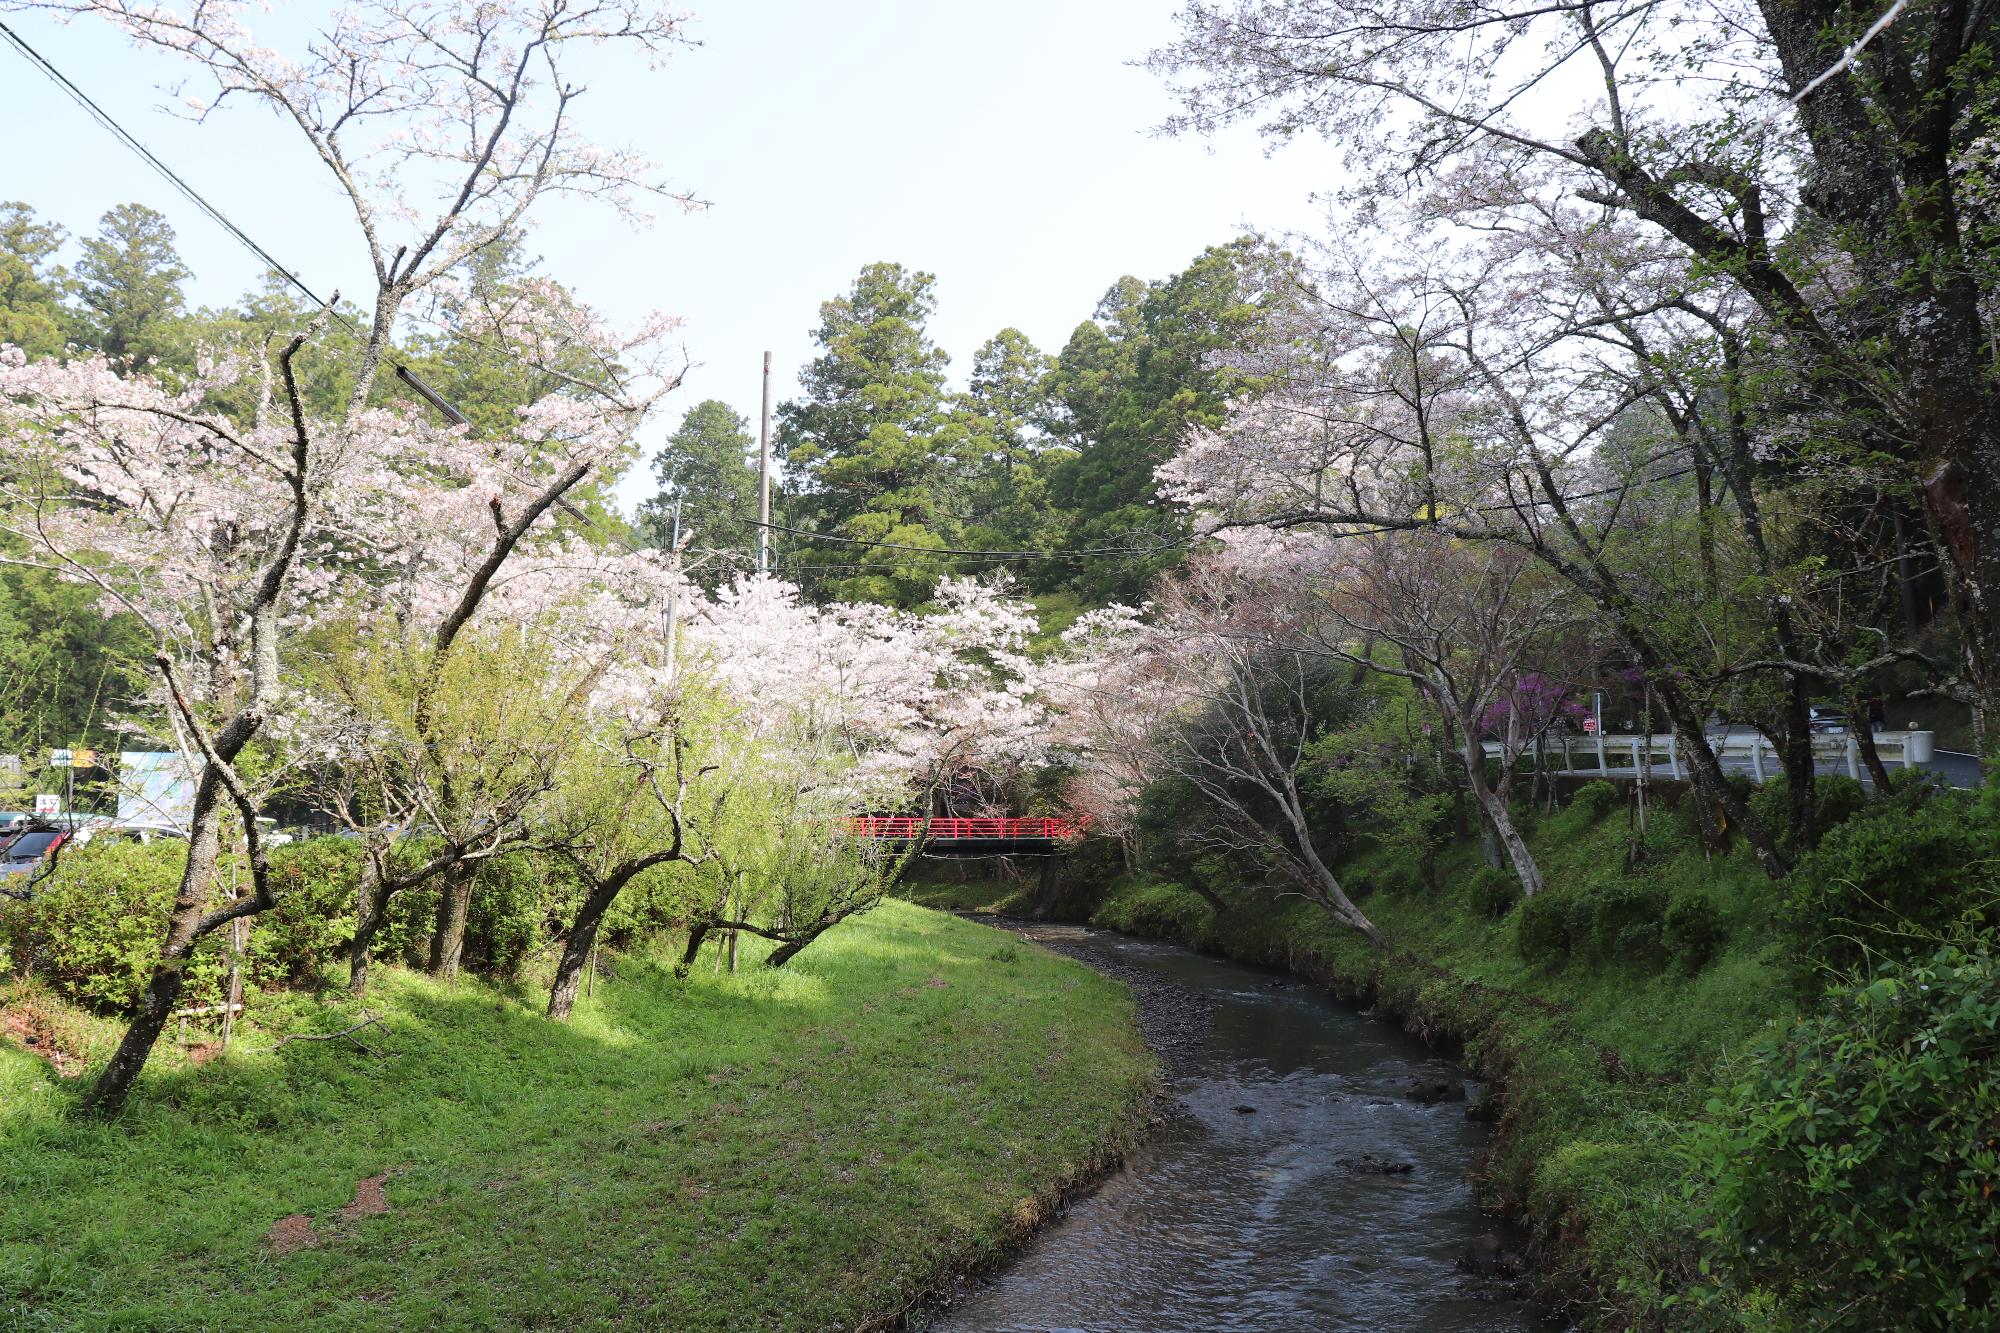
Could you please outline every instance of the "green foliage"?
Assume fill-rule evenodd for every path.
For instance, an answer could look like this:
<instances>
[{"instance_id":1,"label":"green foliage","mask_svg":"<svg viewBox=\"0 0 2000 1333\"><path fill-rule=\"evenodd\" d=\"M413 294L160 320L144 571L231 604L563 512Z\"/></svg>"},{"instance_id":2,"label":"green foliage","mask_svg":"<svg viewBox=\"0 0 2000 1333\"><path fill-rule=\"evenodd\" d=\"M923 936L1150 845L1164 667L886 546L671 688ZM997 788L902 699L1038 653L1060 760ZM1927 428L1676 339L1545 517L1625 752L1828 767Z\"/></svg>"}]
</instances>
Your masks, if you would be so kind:
<instances>
[{"instance_id":1,"label":"green foliage","mask_svg":"<svg viewBox=\"0 0 2000 1333\"><path fill-rule=\"evenodd\" d=\"M1584 812L1585 816L1592 821L1601 819L1622 802L1622 797L1617 787L1609 781L1600 779L1582 784L1571 797L1571 806Z\"/></svg>"},{"instance_id":2,"label":"green foliage","mask_svg":"<svg viewBox=\"0 0 2000 1333\"><path fill-rule=\"evenodd\" d=\"M747 421L722 402L710 399L691 407L651 463L661 491L640 505L638 522L643 540L650 546L666 548L673 539L675 501L680 503L682 531L692 533L696 546L731 553L735 562L719 561L697 574L713 586L754 565L758 500L755 442Z\"/></svg>"},{"instance_id":3,"label":"green foliage","mask_svg":"<svg viewBox=\"0 0 2000 1333\"><path fill-rule=\"evenodd\" d=\"M1568 959L1571 949L1570 924L1572 904L1570 895L1557 890L1546 889L1521 903L1515 926L1515 948L1521 959L1531 967L1548 968L1558 966Z\"/></svg>"},{"instance_id":4,"label":"green foliage","mask_svg":"<svg viewBox=\"0 0 2000 1333\"><path fill-rule=\"evenodd\" d=\"M2000 1324L2000 1268L1994 1264L1994 1237L2000 1234L2000 1201L1992 1190L2000 1169L1994 1126L2000 1125L2000 965L1991 954L1946 949L1925 960L1895 964L1754 1056L1732 1086L1709 1105L1716 1121L1694 1141L1714 1188L1712 1238L1736 1275L1774 1288L1805 1325L1818 1329L1971 1329Z\"/></svg>"},{"instance_id":5,"label":"green foliage","mask_svg":"<svg viewBox=\"0 0 2000 1333\"><path fill-rule=\"evenodd\" d=\"M1782 918L1804 961L1841 970L1867 970L1874 958L1929 952L1954 931L1983 928L1996 919L1996 887L2000 887L2000 835L1971 799L1955 792L1910 804L1891 804L1830 830L1816 849L1801 859L1783 886Z\"/></svg>"},{"instance_id":6,"label":"green foliage","mask_svg":"<svg viewBox=\"0 0 2000 1333\"><path fill-rule=\"evenodd\" d=\"M1705 892L1696 891L1679 894L1668 905L1663 922L1663 944L1683 973L1691 975L1705 967L1720 953L1728 938L1728 929L1719 909Z\"/></svg>"},{"instance_id":7,"label":"green foliage","mask_svg":"<svg viewBox=\"0 0 2000 1333\"><path fill-rule=\"evenodd\" d=\"M251 919L248 950L250 979L260 984L303 984L317 979L324 964L342 951L352 937L361 846L356 840L322 837L272 849L268 856L270 881L278 906Z\"/></svg>"},{"instance_id":8,"label":"green foliage","mask_svg":"<svg viewBox=\"0 0 2000 1333\"><path fill-rule=\"evenodd\" d=\"M822 304L815 339L822 352L801 374L802 396L779 409L780 440L786 463L800 483L785 512L800 524L845 540L794 552L807 566L879 565L883 569L830 569L822 592L835 597L915 605L927 597L950 563L925 552L954 544L960 535L951 499L952 467L966 431L947 411L944 389L948 356L931 341L926 325L935 311L934 276L892 262L864 266L848 293Z\"/></svg>"},{"instance_id":9,"label":"green foliage","mask_svg":"<svg viewBox=\"0 0 2000 1333\"><path fill-rule=\"evenodd\" d=\"M16 967L44 981L69 1000L101 1011L127 1013L136 1006L159 959L161 944L186 858L186 846L169 840L145 846L112 840L61 853L54 871L37 885L30 901L0 906L0 922ZM184 1008L218 1003L226 967L220 935L210 935L197 946L180 1000Z\"/></svg>"},{"instance_id":10,"label":"green foliage","mask_svg":"<svg viewBox=\"0 0 2000 1333\"><path fill-rule=\"evenodd\" d=\"M37 222L33 209L23 202L0 203L0 344L15 344L32 358L61 353L68 336L69 314L63 303L68 277L54 261L65 237L62 227Z\"/></svg>"},{"instance_id":11,"label":"green foliage","mask_svg":"<svg viewBox=\"0 0 2000 1333\"><path fill-rule=\"evenodd\" d=\"M159 213L137 203L116 206L101 217L98 235L81 239L76 285L85 340L112 359L142 366L155 359L167 368L190 365L193 351L182 286L192 276L177 254L173 229Z\"/></svg>"},{"instance_id":12,"label":"green foliage","mask_svg":"<svg viewBox=\"0 0 2000 1333\"><path fill-rule=\"evenodd\" d=\"M1864 790L1854 779L1839 775L1818 775L1813 781L1815 825L1820 838L1862 811L1867 802ZM1790 855L1798 852L1790 825L1790 783L1784 774L1775 774L1750 794L1749 804L1753 814L1778 841L1781 850Z\"/></svg>"},{"instance_id":13,"label":"green foliage","mask_svg":"<svg viewBox=\"0 0 2000 1333\"><path fill-rule=\"evenodd\" d=\"M1505 916L1521 899L1521 887L1517 876L1489 867L1480 867L1470 875L1467 885L1467 898L1474 912L1483 917L1497 919Z\"/></svg>"}]
</instances>

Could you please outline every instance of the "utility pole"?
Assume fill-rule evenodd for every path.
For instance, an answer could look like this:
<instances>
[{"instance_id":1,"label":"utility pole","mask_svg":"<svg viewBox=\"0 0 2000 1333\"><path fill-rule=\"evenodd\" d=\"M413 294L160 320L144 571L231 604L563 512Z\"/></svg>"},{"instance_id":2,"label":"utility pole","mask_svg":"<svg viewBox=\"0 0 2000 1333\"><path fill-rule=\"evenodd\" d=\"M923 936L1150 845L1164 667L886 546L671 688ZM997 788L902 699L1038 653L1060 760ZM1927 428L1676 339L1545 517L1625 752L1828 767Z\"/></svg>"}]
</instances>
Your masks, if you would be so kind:
<instances>
[{"instance_id":1,"label":"utility pole","mask_svg":"<svg viewBox=\"0 0 2000 1333\"><path fill-rule=\"evenodd\" d=\"M756 565L758 573L766 573L769 569L771 507L770 503L771 423L772 416L771 389L772 354L767 350L763 355L761 424L759 442L759 524L757 536Z\"/></svg>"},{"instance_id":2,"label":"utility pole","mask_svg":"<svg viewBox=\"0 0 2000 1333\"><path fill-rule=\"evenodd\" d=\"M667 678L671 684L677 677L678 624L680 616L681 543L681 497L676 486L672 515L672 530L669 549L669 572L670 584L666 650L667 656Z\"/></svg>"}]
</instances>

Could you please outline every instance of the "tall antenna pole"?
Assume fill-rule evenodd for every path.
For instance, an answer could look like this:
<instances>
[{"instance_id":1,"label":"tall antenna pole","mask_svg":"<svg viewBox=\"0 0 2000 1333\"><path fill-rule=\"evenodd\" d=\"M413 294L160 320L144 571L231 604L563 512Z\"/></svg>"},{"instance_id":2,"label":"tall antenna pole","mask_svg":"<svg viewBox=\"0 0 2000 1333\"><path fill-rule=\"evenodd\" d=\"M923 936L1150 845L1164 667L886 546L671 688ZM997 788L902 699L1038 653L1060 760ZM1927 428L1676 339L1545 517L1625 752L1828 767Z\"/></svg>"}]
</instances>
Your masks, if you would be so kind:
<instances>
[{"instance_id":1,"label":"tall antenna pole","mask_svg":"<svg viewBox=\"0 0 2000 1333\"><path fill-rule=\"evenodd\" d=\"M759 526L757 535L756 568L759 573L769 572L771 506L770 501L771 421L772 417L771 394L772 353L767 350L763 355L761 424L759 442Z\"/></svg>"}]
</instances>

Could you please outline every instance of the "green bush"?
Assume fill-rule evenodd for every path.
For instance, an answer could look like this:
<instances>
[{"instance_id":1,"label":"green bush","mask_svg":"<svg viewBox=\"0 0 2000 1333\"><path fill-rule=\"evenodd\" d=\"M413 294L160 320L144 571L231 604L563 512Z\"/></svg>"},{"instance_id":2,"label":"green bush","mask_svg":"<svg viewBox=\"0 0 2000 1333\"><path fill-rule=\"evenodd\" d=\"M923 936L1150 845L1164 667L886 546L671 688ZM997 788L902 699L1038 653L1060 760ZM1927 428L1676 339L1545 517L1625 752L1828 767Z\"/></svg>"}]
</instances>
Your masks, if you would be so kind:
<instances>
[{"instance_id":1,"label":"green bush","mask_svg":"<svg viewBox=\"0 0 2000 1333\"><path fill-rule=\"evenodd\" d=\"M1659 952L1660 924L1665 905L1663 893L1653 885L1618 879L1596 885L1576 898L1571 923L1572 952L1581 953L1588 947L1598 958L1640 962L1656 961Z\"/></svg>"},{"instance_id":2,"label":"green bush","mask_svg":"<svg viewBox=\"0 0 2000 1333\"><path fill-rule=\"evenodd\" d=\"M1955 932L1985 928L1995 922L1996 859L2000 859L2000 840L1973 800L1957 794L1937 796L1914 805L1885 806L1830 830L1816 850L1803 857L1785 882L1781 918L1803 960L1842 969L1866 969L1876 957L1927 953Z\"/></svg>"},{"instance_id":3,"label":"green bush","mask_svg":"<svg viewBox=\"0 0 2000 1333\"><path fill-rule=\"evenodd\" d=\"M30 900L0 909L0 923L16 968L41 978L71 1001L104 1011L129 1012L137 1005L155 965L186 860L186 844L163 842L145 846L123 842L102 841L64 853ZM225 969L221 934L212 934L199 943L188 968L180 1003L187 1008L220 1003Z\"/></svg>"},{"instance_id":4,"label":"green bush","mask_svg":"<svg viewBox=\"0 0 2000 1333\"><path fill-rule=\"evenodd\" d=\"M1677 897L1667 907L1663 924L1663 944L1676 964L1685 974L1692 975L1707 965L1720 951L1727 938L1727 930L1720 911L1706 893L1690 892Z\"/></svg>"},{"instance_id":5,"label":"green bush","mask_svg":"<svg viewBox=\"0 0 2000 1333\"><path fill-rule=\"evenodd\" d=\"M1498 919L1505 916L1521 898L1520 884L1517 876L1489 867L1481 867L1471 874L1468 884L1468 898L1475 912L1490 919Z\"/></svg>"},{"instance_id":6,"label":"green bush","mask_svg":"<svg viewBox=\"0 0 2000 1333\"><path fill-rule=\"evenodd\" d=\"M1738 1276L1773 1289L1805 1325L1818 1329L1967 1329L2000 1327L2000 1266L1994 1263L1994 1238L2000 1235L2000 1201L1991 1186L2000 1175L2000 966L1992 956L1947 949L1926 960L1893 966L1754 1056L1742 1079L1708 1105L1716 1120L1694 1140L1714 1186L1712 1243Z\"/></svg>"},{"instance_id":7,"label":"green bush","mask_svg":"<svg viewBox=\"0 0 2000 1333\"><path fill-rule=\"evenodd\" d=\"M1814 780L1814 814L1818 836L1823 839L1829 831L1843 824L1865 808L1867 799L1861 784L1852 778L1838 775L1821 775ZM1750 796L1749 803L1752 811L1787 855L1797 854L1801 849L1795 847L1791 838L1789 781L1783 774L1774 774Z\"/></svg>"},{"instance_id":8,"label":"green bush","mask_svg":"<svg viewBox=\"0 0 2000 1333\"><path fill-rule=\"evenodd\" d=\"M1607 780L1599 779L1585 783L1576 790L1571 799L1571 807L1583 810L1587 818L1593 822L1601 819L1622 802L1620 792L1616 786Z\"/></svg>"},{"instance_id":9,"label":"green bush","mask_svg":"<svg viewBox=\"0 0 2000 1333\"><path fill-rule=\"evenodd\" d=\"M1571 954L1570 919L1573 904L1569 895L1546 890L1523 900L1516 917L1515 934L1516 951L1523 961L1534 967L1550 968L1561 965Z\"/></svg>"},{"instance_id":10,"label":"green bush","mask_svg":"<svg viewBox=\"0 0 2000 1333\"><path fill-rule=\"evenodd\" d=\"M341 954L352 937L356 886L362 846L354 840L322 837L272 849L268 857L271 886L278 906L251 919L247 952L250 979L259 984L301 984L317 979L325 963Z\"/></svg>"}]
</instances>

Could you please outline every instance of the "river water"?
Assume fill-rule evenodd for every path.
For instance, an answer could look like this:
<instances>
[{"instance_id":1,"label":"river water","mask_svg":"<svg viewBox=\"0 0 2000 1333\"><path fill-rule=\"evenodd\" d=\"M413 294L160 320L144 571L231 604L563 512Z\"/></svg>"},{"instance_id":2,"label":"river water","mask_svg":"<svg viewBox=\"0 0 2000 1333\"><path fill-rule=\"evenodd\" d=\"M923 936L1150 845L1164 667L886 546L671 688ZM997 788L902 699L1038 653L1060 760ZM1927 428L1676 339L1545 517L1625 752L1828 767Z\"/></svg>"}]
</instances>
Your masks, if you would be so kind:
<instances>
[{"instance_id":1,"label":"river water","mask_svg":"<svg viewBox=\"0 0 2000 1333\"><path fill-rule=\"evenodd\" d=\"M1405 1095L1421 1080L1462 1078L1462 1072L1389 1023L1360 1015L1316 990L1272 973L1117 934L1076 930L1059 941L1065 952L1144 970L1204 995L1216 1005L1212 1030L1169 1066L1164 1091L1175 1109L1122 1170L1038 1237L1015 1263L930 1326L955 1333L1056 1330L1179 1333L1201 1330L1525 1330L1543 1326L1493 1282L1461 1273L1456 1264L1478 1237L1508 1234L1476 1208L1465 1174L1482 1153L1489 1131L1464 1117L1464 1103L1416 1104ZM1410 1163L1408 1174L1379 1174L1342 1165L1342 1159Z\"/></svg>"}]
</instances>

